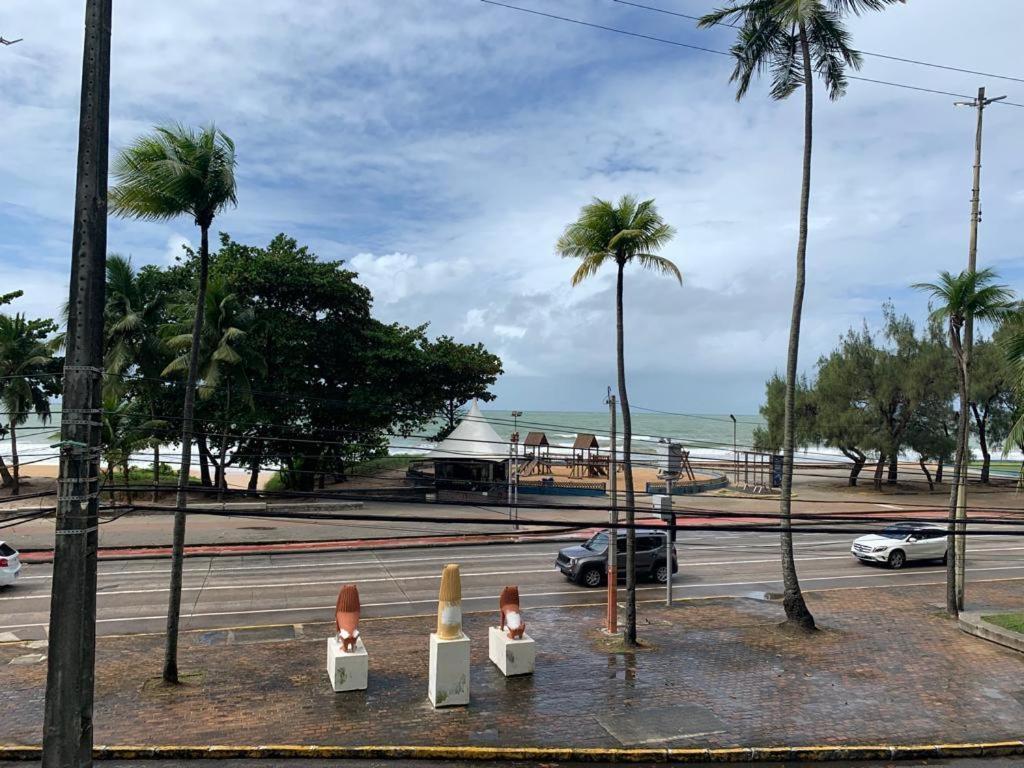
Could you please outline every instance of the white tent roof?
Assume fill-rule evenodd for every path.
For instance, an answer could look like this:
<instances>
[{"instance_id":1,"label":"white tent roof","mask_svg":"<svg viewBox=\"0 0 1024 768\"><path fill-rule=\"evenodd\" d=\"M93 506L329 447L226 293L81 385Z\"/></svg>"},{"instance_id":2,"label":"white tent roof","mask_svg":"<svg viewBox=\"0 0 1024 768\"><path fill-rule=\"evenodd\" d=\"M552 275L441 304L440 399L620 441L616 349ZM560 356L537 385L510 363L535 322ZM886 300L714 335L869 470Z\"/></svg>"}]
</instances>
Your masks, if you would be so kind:
<instances>
[{"instance_id":1,"label":"white tent roof","mask_svg":"<svg viewBox=\"0 0 1024 768\"><path fill-rule=\"evenodd\" d=\"M455 459L501 461L508 459L508 441L502 438L487 421L474 400L470 410L449 436L441 442L424 457L428 459Z\"/></svg>"}]
</instances>

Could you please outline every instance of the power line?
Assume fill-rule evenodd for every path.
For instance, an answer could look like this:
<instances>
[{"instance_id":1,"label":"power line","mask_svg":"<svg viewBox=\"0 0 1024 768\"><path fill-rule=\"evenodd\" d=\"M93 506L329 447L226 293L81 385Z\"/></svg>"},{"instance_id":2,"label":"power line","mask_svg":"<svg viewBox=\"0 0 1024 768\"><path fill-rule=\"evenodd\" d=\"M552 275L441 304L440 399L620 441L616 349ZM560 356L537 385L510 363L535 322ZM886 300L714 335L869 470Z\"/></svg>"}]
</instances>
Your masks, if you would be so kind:
<instances>
[{"instance_id":1,"label":"power line","mask_svg":"<svg viewBox=\"0 0 1024 768\"><path fill-rule=\"evenodd\" d=\"M726 57L732 57L731 52L685 43L680 41L664 38L600 24L579 19L545 12L493 0L479 0L483 3L537 16L597 29L622 35ZM973 98L969 95L915 86L889 81L852 75L845 75L849 79L934 94L962 98ZM1024 108L1024 104L1004 101L998 103L1008 106Z\"/></svg>"},{"instance_id":2,"label":"power line","mask_svg":"<svg viewBox=\"0 0 1024 768\"><path fill-rule=\"evenodd\" d=\"M859 50L862 55L948 71L981 76L991 78L1024 83L1024 78L991 73L949 65L941 64L876 52ZM612 0L619 4L657 13L683 18L695 21L699 21L702 17L674 11L629 0ZM739 29L740 25L723 21L715 25Z\"/></svg>"}]
</instances>

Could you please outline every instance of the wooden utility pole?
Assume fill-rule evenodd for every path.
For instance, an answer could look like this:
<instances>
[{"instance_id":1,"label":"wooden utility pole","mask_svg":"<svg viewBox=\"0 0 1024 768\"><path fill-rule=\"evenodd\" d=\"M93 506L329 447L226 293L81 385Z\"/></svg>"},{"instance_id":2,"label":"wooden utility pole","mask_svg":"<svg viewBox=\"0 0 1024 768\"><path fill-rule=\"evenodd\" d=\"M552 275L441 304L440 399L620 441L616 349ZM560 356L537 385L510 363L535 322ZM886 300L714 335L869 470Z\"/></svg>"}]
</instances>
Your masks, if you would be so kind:
<instances>
[{"instance_id":1,"label":"wooden utility pole","mask_svg":"<svg viewBox=\"0 0 1024 768\"><path fill-rule=\"evenodd\" d=\"M609 386L606 402L609 406L610 412L610 447L609 476L611 504L609 515L610 524L607 567L607 631L611 634L617 633L617 536L618 528L617 485L617 450L616 431L617 407L616 396L612 394Z\"/></svg>"},{"instance_id":2,"label":"wooden utility pole","mask_svg":"<svg viewBox=\"0 0 1024 768\"><path fill-rule=\"evenodd\" d=\"M92 766L95 651L97 516L98 509L100 444L102 420L101 407L103 323L107 221L107 183L111 22L112 0L86 0L86 11L75 204L60 447L60 464L55 535L42 762L44 768Z\"/></svg>"},{"instance_id":3,"label":"wooden utility pole","mask_svg":"<svg viewBox=\"0 0 1024 768\"><path fill-rule=\"evenodd\" d=\"M955 105L975 108L977 117L971 207L968 261L968 272L977 271L977 248L978 226L981 219L980 202L980 179L984 108L990 104L1006 98L1006 96L986 98L986 87L979 87L976 99L966 102L956 102ZM969 464L969 452L966 437L965 444L960 446L961 464L960 478L957 493L956 528L959 535L955 536L954 553L954 568L956 601L958 612L964 609L967 509L967 480ZM968 398L970 397L970 370L973 348L973 316L969 313L965 319L963 340L964 368ZM961 403L960 407L965 410L969 421L969 403Z\"/></svg>"}]
</instances>

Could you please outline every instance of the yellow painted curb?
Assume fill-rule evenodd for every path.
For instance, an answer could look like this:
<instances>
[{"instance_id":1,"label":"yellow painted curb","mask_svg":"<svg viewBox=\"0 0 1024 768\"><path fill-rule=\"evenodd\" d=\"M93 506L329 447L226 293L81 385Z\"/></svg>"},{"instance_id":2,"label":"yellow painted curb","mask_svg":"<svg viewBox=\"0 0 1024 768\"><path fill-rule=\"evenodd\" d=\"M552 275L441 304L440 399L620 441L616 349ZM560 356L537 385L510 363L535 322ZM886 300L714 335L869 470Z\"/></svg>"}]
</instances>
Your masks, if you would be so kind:
<instances>
[{"instance_id":1,"label":"yellow painted curb","mask_svg":"<svg viewBox=\"0 0 1024 768\"><path fill-rule=\"evenodd\" d=\"M427 746L379 745L355 746L245 745L141 746L123 745L94 747L94 759L129 760L163 759L167 760L236 759L354 759L504 761L619 762L678 763L710 763L863 760L938 759L1024 755L1024 741L1011 741L925 745L843 745L712 748L602 748ZM41 759L42 747L30 746L0 745L0 760L37 761Z\"/></svg>"}]
</instances>

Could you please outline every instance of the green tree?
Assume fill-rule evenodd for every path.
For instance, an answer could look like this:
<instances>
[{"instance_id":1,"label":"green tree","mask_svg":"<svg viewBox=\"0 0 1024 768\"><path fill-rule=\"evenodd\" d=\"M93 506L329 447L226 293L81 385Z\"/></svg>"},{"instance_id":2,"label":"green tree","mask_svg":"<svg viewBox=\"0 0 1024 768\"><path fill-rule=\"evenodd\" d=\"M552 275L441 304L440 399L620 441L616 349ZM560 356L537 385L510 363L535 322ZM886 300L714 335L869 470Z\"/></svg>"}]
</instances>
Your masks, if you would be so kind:
<instances>
[{"instance_id":1,"label":"green tree","mask_svg":"<svg viewBox=\"0 0 1024 768\"><path fill-rule=\"evenodd\" d=\"M151 445L154 433L167 427L166 421L148 418L144 403L138 401L121 399L115 389L108 389L103 393L102 440L102 456L107 465L107 475L106 482L112 486L116 484L115 469L120 469L126 488L126 498L129 503L133 501L130 483L130 465L133 455L142 448ZM112 500L116 494L112 487L109 494Z\"/></svg>"},{"instance_id":2,"label":"green tree","mask_svg":"<svg viewBox=\"0 0 1024 768\"><path fill-rule=\"evenodd\" d=\"M1005 352L1001 339L1013 333L1013 323L1004 323L996 331L992 339L975 341L971 353L970 404L974 428L982 455L980 482L989 484L991 461L990 445L1002 443L1006 438L1012 425L1012 415L1015 407L1014 376L1013 368Z\"/></svg>"},{"instance_id":3,"label":"green tree","mask_svg":"<svg viewBox=\"0 0 1024 768\"><path fill-rule=\"evenodd\" d=\"M20 493L20 465L17 428L26 422L30 414L34 413L45 422L50 418L49 396L55 394L53 344L47 340L58 330L50 319L27 320L23 314L8 315L0 313L0 409L6 421L0 423L0 437L9 436L11 445L11 466L10 471L0 455L0 477L4 486L11 486L11 496ZM17 298L13 293L3 298Z\"/></svg>"},{"instance_id":4,"label":"green tree","mask_svg":"<svg viewBox=\"0 0 1024 768\"><path fill-rule=\"evenodd\" d=\"M489 391L503 371L500 357L488 352L481 343L471 344L459 343L449 336L440 336L425 349L429 362L432 386L441 401L440 411L444 424L434 440L442 440L456 427L460 416L460 406L474 398L488 403L496 397Z\"/></svg>"},{"instance_id":5,"label":"green tree","mask_svg":"<svg viewBox=\"0 0 1024 768\"><path fill-rule=\"evenodd\" d=\"M1013 294L1007 287L996 283L997 275L992 269L977 271L966 270L955 276L947 271L941 271L937 283L917 283L913 287L928 294L935 305L930 317L935 321L946 324L956 366L960 406L956 442L956 455L949 504L948 533L948 549L956 554L947 562L947 612L955 618L963 608L963 564L965 555L966 505L957 504L961 479L967 472L969 408L968 381L970 360L963 344L962 333L967 316L972 316L978 322L997 322L1008 315L1012 307Z\"/></svg>"},{"instance_id":6,"label":"green tree","mask_svg":"<svg viewBox=\"0 0 1024 768\"><path fill-rule=\"evenodd\" d=\"M849 35L843 24L843 14L880 10L898 0L734 0L728 6L703 16L697 24L703 28L735 22L739 28L737 40L730 50L736 62L729 82L737 83L737 101L745 95L755 74L771 72L771 98L783 101L803 86L804 93L804 139L795 282L787 357L782 480L780 511L784 597L783 601L788 621L809 631L814 629L814 621L801 592L794 559L790 524L795 428L795 395L798 366L799 341L806 275L805 264L808 230L813 124L813 84L815 75L821 78L832 101L840 98L847 89L846 68L860 69L862 57L851 47Z\"/></svg>"},{"instance_id":7,"label":"green tree","mask_svg":"<svg viewBox=\"0 0 1024 768\"><path fill-rule=\"evenodd\" d=\"M781 450L783 442L784 405L785 395L785 381L777 372L766 383L766 398L759 410L766 425L755 427L753 434L753 446L754 450L776 453ZM817 426L817 405L814 391L806 377L800 377L797 383L796 404L796 426L797 444L804 450L819 440Z\"/></svg>"},{"instance_id":8,"label":"green tree","mask_svg":"<svg viewBox=\"0 0 1024 768\"><path fill-rule=\"evenodd\" d=\"M209 264L209 230L216 215L236 203L235 148L230 138L213 126L197 129L175 125L156 128L152 134L138 138L115 158L112 171L116 183L109 195L111 210L118 215L144 220L163 221L189 214L201 230L200 259L191 350L186 386L182 425L181 465L174 527L169 605L163 679L169 683L178 683L177 652L187 493L190 469L198 359Z\"/></svg>"},{"instance_id":9,"label":"green tree","mask_svg":"<svg viewBox=\"0 0 1024 768\"><path fill-rule=\"evenodd\" d=\"M240 406L247 415L253 406L252 382L262 380L267 374L266 362L254 347L254 333L259 331L253 308L242 303L219 276L210 279L205 298L205 316L200 344L198 394L200 401L210 401L219 395L224 395L220 411L219 448L215 466L216 476L213 485L222 492L226 487L228 438L234 431L232 405ZM190 303L178 308L179 321L167 325L167 347L176 354L162 371L163 375L187 373L192 343L191 328L195 327L194 315L195 309ZM197 437L204 447L212 431L207 428Z\"/></svg>"},{"instance_id":10,"label":"green tree","mask_svg":"<svg viewBox=\"0 0 1024 768\"><path fill-rule=\"evenodd\" d=\"M616 203L597 198L582 208L578 219L567 226L557 243L556 250L562 257L578 259L581 263L571 278L572 285L576 286L599 271L604 264L612 264L616 269L615 309L616 313L616 354L618 389L623 425L623 454L626 518L631 527L635 520L635 503L631 453L632 428L625 373L623 315L623 282L625 266L635 261L641 267L682 280L681 274L673 262L657 254L674 236L675 230L661 219L653 200L638 202L634 196L625 195ZM635 542L635 529L628 527L626 541L627 614L625 640L628 645L636 645Z\"/></svg>"},{"instance_id":11,"label":"green tree","mask_svg":"<svg viewBox=\"0 0 1024 768\"><path fill-rule=\"evenodd\" d=\"M160 445L170 437L168 421L158 418L160 376L170 355L158 333L164 318L166 294L155 289L153 282L135 271L130 259L118 254L109 254L106 263L106 303L104 313L105 337L104 364L108 375L104 382L104 391L113 393L116 400L137 398L145 402L149 412L147 420L154 429L146 442L153 451L153 466L154 502L157 498L160 479Z\"/></svg>"}]
</instances>

